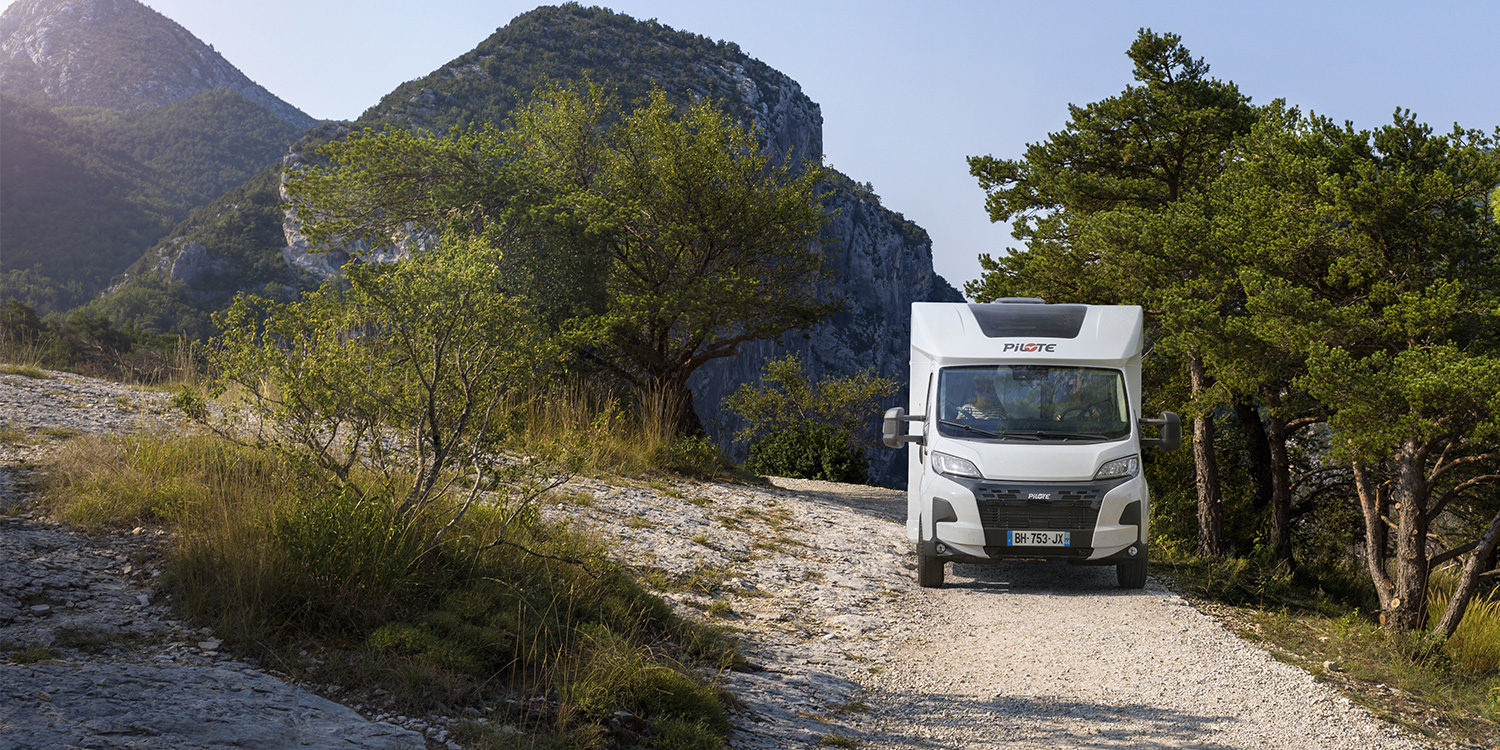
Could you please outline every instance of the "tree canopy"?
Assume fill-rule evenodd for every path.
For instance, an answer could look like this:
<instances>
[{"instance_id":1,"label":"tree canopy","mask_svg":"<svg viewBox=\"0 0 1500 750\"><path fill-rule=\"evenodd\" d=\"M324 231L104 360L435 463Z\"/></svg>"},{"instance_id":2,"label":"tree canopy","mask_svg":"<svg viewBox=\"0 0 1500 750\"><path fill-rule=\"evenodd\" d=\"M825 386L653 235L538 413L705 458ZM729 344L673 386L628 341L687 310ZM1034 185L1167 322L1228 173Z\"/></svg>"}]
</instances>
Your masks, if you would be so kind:
<instances>
[{"instance_id":1,"label":"tree canopy","mask_svg":"<svg viewBox=\"0 0 1500 750\"><path fill-rule=\"evenodd\" d=\"M1279 101L1255 109L1231 84L1207 78L1208 66L1188 53L1177 36L1143 30L1129 51L1138 84L1095 104L1071 107L1067 128L1026 149L1023 159L970 158L971 170L986 191L991 219L1012 221L1021 248L1002 258L982 257L984 276L966 287L976 299L1039 295L1052 301L1139 304L1148 312L1148 370L1167 380L1166 400L1186 401L1195 423L1192 474L1176 474L1157 497L1171 498L1174 484L1196 483L1199 553L1217 555L1263 543L1278 559L1295 564L1292 530L1295 525L1363 517L1363 528L1352 532L1387 628L1398 633L1430 627L1451 636L1471 597L1493 569L1500 540L1500 354L1500 228L1495 223L1500 137L1460 128L1440 136L1401 109L1387 126L1367 132L1288 108ZM1428 621L1428 581L1443 565L1453 567L1457 584L1445 610ZM1230 489L1249 504L1225 510L1222 463L1242 486ZM1262 525L1228 533L1224 518L1256 514Z\"/></svg>"},{"instance_id":2,"label":"tree canopy","mask_svg":"<svg viewBox=\"0 0 1500 750\"><path fill-rule=\"evenodd\" d=\"M686 378L707 361L736 354L740 345L810 325L837 307L819 291L826 272L817 242L826 219L816 200L823 169L816 164L778 164L760 147L753 132L733 123L708 100L678 110L660 91L628 113L600 86L587 83L571 88L550 86L514 115L506 130L484 125L457 129L444 136L398 130L360 133L323 149L331 163L296 176L288 185L298 212L312 237L417 248L442 232L478 237L504 251L508 288L566 336L578 364L602 370L637 388L663 392L680 407L685 429L696 429Z\"/></svg>"},{"instance_id":3,"label":"tree canopy","mask_svg":"<svg viewBox=\"0 0 1500 750\"><path fill-rule=\"evenodd\" d=\"M998 259L983 255L981 278L965 286L968 294L981 302L1011 296L1036 296L1055 301L1140 304L1152 313L1160 347L1182 351L1195 398L1204 395L1210 385L1197 328L1220 311L1231 293L1210 248L1202 244L1212 209L1204 197L1223 168L1225 152L1255 122L1256 112L1233 84L1209 78L1209 65L1189 52L1177 35L1142 30L1128 52L1137 82L1118 95L1084 106L1071 106L1068 126L1043 142L1028 145L1022 160L970 157L970 168L987 194L986 206L993 221L1013 221L1013 234L1026 248ZM1200 550L1217 554L1225 550L1221 503L1213 451L1213 422L1204 416L1206 403L1191 411L1200 521Z\"/></svg>"}]
</instances>

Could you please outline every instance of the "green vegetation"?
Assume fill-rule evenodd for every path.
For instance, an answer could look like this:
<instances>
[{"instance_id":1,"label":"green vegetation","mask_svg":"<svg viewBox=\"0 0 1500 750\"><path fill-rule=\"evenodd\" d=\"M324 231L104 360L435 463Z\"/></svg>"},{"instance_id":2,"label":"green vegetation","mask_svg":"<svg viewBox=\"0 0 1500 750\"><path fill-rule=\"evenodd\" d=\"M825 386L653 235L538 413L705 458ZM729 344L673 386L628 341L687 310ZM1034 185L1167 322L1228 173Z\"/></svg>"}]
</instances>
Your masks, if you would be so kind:
<instances>
[{"instance_id":1,"label":"green vegetation","mask_svg":"<svg viewBox=\"0 0 1500 750\"><path fill-rule=\"evenodd\" d=\"M873 413L880 400L898 391L898 385L867 370L853 376L809 382L798 357L792 355L765 364L760 385L743 384L724 401L724 408L745 422L737 438L751 442L745 470L761 474L864 484L868 478L867 448L872 444L867 415Z\"/></svg>"},{"instance_id":2,"label":"green vegetation","mask_svg":"<svg viewBox=\"0 0 1500 750\"><path fill-rule=\"evenodd\" d=\"M128 323L122 329L106 316L81 309L64 316L56 314L40 319L32 308L17 300L11 300L0 306L0 361L8 362L6 372L33 377L48 377L42 369L71 370L84 374L132 382L153 383L194 378L196 367L185 343L180 337L171 335L151 335Z\"/></svg>"},{"instance_id":3,"label":"green vegetation","mask_svg":"<svg viewBox=\"0 0 1500 750\"><path fill-rule=\"evenodd\" d=\"M232 387L244 395L251 418L277 429L257 435L257 442L292 453L327 473L344 492L394 498L400 523L410 523L434 510L448 515L438 535L457 524L486 490L506 486L530 502L546 491L551 468L508 459L500 453L507 429L504 402L547 376L556 358L555 348L541 337L525 311L503 292L497 254L476 239L455 239L398 264L351 266L342 285L329 284L297 302L282 304L256 298L239 298L220 321L225 332L208 354L217 374L209 395L219 396ZM185 393L181 401L190 414L237 440L237 424L217 421L205 406ZM366 489L354 478L358 471L373 471L380 481ZM455 510L442 507L441 501L459 490L465 499Z\"/></svg>"},{"instance_id":4,"label":"green vegetation","mask_svg":"<svg viewBox=\"0 0 1500 750\"><path fill-rule=\"evenodd\" d=\"M861 484L868 482L868 457L863 448L852 446L847 437L829 425L807 424L771 433L751 444L744 466L746 471L768 476L782 476Z\"/></svg>"},{"instance_id":5,"label":"green vegetation","mask_svg":"<svg viewBox=\"0 0 1500 750\"><path fill-rule=\"evenodd\" d=\"M1151 320L1158 400L1183 404L1194 419L1193 466L1159 459L1154 468L1171 472L1155 510L1182 509L1173 488L1196 486L1197 552L1210 556L1248 552L1258 541L1287 563L1365 565L1386 627L1396 634L1425 627L1429 576L1449 563L1463 571L1437 631L1450 637L1500 542L1500 454L1491 449L1500 433L1500 268L1493 262L1500 236L1487 202L1500 178L1500 159L1490 138L1473 130L1438 137L1403 111L1378 131L1357 131L1274 104L1253 110L1232 85L1211 79L1174 36L1143 31L1130 51L1140 85L1104 102L1074 109L1068 128L1017 161L975 157L970 164L988 193L992 219L1018 218L1016 235L1027 247L1000 260L985 258L986 274L968 288L979 300L1023 294L1072 301L1141 304ZM1365 534L1350 540L1364 554L1327 560L1331 539L1347 532L1350 507Z\"/></svg>"},{"instance_id":6,"label":"green vegetation","mask_svg":"<svg viewBox=\"0 0 1500 750\"><path fill-rule=\"evenodd\" d=\"M1026 251L997 259L982 257L983 277L965 287L970 297L982 301L1002 298L1019 288L1052 301L1140 304L1151 313L1155 351L1171 357L1188 376L1194 467L1198 481L1199 551L1204 554L1225 553L1223 505L1213 445L1215 424L1201 403L1212 385L1205 372L1200 313L1227 305L1225 287L1236 268L1198 261L1202 238L1212 217L1204 197L1222 169L1224 152L1255 122L1255 112L1233 84L1208 78L1208 65L1192 58L1174 34L1159 35L1144 30L1129 51L1138 85L1100 102L1073 108L1067 128L1044 143L1029 145L1023 160L971 157L970 168L988 194L986 205L993 221L1015 220L1014 236L1027 244ZM1108 247L1110 262L1095 254Z\"/></svg>"},{"instance_id":7,"label":"green vegetation","mask_svg":"<svg viewBox=\"0 0 1500 750\"><path fill-rule=\"evenodd\" d=\"M267 285L294 286L283 262L278 160L301 133L229 90L210 91L164 106L127 111L80 107L47 109L35 103L46 99L26 67L6 68L6 91L30 91L24 102L7 99L1 108L0 183L6 206L0 217L7 253L0 271L0 300L19 300L43 314L68 311L88 301L123 271L126 284L90 306L122 326L128 321L151 333L182 333L196 340L213 335L208 315L223 309L236 291L273 296ZM655 88L680 107L707 98L724 111L730 122L752 122L757 113L740 99L737 79L722 71L741 70L766 89L783 78L760 62L743 58L737 47L598 8L567 4L528 12L448 66L398 88L357 122L359 127L446 134L451 128L503 124L544 85L592 77L633 107L647 103ZM202 246L217 268L210 274L185 280L167 280L155 264L178 253L188 242ZM140 56L100 57L98 49L118 49L123 38L107 34L76 53L108 61L96 75L100 82L139 73ZM554 242L542 256L556 264L567 260L567 245ZM309 144L332 137L330 128L309 131ZM121 28L152 28L140 18ZM188 213L216 198L215 206ZM136 89L125 85L110 94ZM789 164L806 155L791 154Z\"/></svg>"},{"instance_id":8,"label":"green vegetation","mask_svg":"<svg viewBox=\"0 0 1500 750\"><path fill-rule=\"evenodd\" d=\"M6 256L0 279L0 298L22 301L41 312L61 312L87 301L190 213L275 162L302 132L230 90L216 90L160 107L125 112L77 107L47 109L6 97L0 115L6 137L0 144L0 185L4 185L3 221ZM272 245L257 247L263 257Z\"/></svg>"},{"instance_id":9,"label":"green vegetation","mask_svg":"<svg viewBox=\"0 0 1500 750\"><path fill-rule=\"evenodd\" d=\"M119 287L82 308L154 334L176 333L194 341L206 340L216 332L211 315L226 308L234 295L244 290L275 299L288 299L311 285L289 269L277 248L285 244L279 193L279 168L269 168L195 212L165 236L127 270ZM207 269L187 282L175 279L157 265L161 257L173 257L188 247L200 247Z\"/></svg>"},{"instance_id":10,"label":"green vegetation","mask_svg":"<svg viewBox=\"0 0 1500 750\"><path fill-rule=\"evenodd\" d=\"M167 526L173 541L163 580L178 605L229 642L315 681L336 684L361 696L380 688L391 693L394 710L419 711L439 706L516 706L494 709L493 725L519 725L537 746L611 747L603 725L615 711L626 710L649 721L660 747L718 747L727 726L724 698L710 677L737 659L733 646L718 632L680 619L617 569L597 541L518 509L514 495L475 506L444 536L440 513L405 518L395 497L340 488L289 453L239 446L215 437L140 437L75 440L50 462L46 497L61 518L86 527ZM373 477L355 477L350 486L379 486ZM531 701L553 690L555 698Z\"/></svg>"},{"instance_id":11,"label":"green vegetation","mask_svg":"<svg viewBox=\"0 0 1500 750\"><path fill-rule=\"evenodd\" d=\"M701 434L686 379L706 362L738 353L740 345L808 326L836 308L817 284L826 274L814 243L826 220L814 191L823 173L816 165L773 165L753 137L706 100L680 110L658 91L639 109L623 114L604 89L586 82L574 88L547 87L515 114L509 131L481 125L437 137L404 131L362 132L323 148L333 165L305 171L287 184L311 238L341 237L383 243L423 226L425 232L475 238L503 251L501 262L517 295L570 349L572 366L641 393L660 394L655 405L676 410L663 418L691 436Z\"/></svg>"},{"instance_id":12,"label":"green vegetation","mask_svg":"<svg viewBox=\"0 0 1500 750\"><path fill-rule=\"evenodd\" d=\"M60 656L55 650L39 645L34 644L9 651L8 655L15 663L23 665L32 664L56 659Z\"/></svg>"},{"instance_id":13,"label":"green vegetation","mask_svg":"<svg viewBox=\"0 0 1500 750\"><path fill-rule=\"evenodd\" d=\"M1492 198L1500 177L1500 153L1492 136L1459 128L1440 136L1402 110L1385 126L1368 132L1289 109L1280 101L1256 108L1231 84L1212 79L1175 36L1143 30L1130 51L1137 83L1117 96L1072 110L1068 126L1016 160L971 157L993 220L1012 220L1023 248L1002 258L983 257L984 276L966 288L977 300L1036 295L1057 302L1140 304L1149 316L1148 413L1168 407L1193 417L1193 455L1148 455L1153 488L1153 552L1206 597L1280 610L1305 623L1352 618L1347 641L1373 652L1378 641L1402 662L1447 691L1500 685L1500 665L1483 655L1497 649L1489 622L1500 524L1500 370L1500 238ZM1482 699L1443 703L1455 710L1494 712Z\"/></svg>"},{"instance_id":14,"label":"green vegetation","mask_svg":"<svg viewBox=\"0 0 1500 750\"><path fill-rule=\"evenodd\" d=\"M601 8L568 2L556 7L541 7L521 15L445 68L396 88L362 116L359 124L424 129L435 133L487 123L502 123L540 87L562 81L578 81L587 77L618 93L623 101L634 104L646 101L655 89L667 92L680 106L701 97L722 103L731 119L749 123L757 113L740 98L737 79L715 71L740 69L763 87L780 76L760 61L743 58L737 45L673 29L655 21L642 21ZM793 154L794 159L807 158L807 154Z\"/></svg>"},{"instance_id":15,"label":"green vegetation","mask_svg":"<svg viewBox=\"0 0 1500 750\"><path fill-rule=\"evenodd\" d=\"M570 403L555 377L568 360L531 305L510 292L511 267L486 235L448 230L427 249L399 263L350 265L342 278L289 303L242 295L216 321L224 332L204 350L212 376L203 392L184 388L175 404L218 436L175 441L83 441L53 469L58 513L74 524L166 523L178 541L168 580L185 606L241 647L270 649L279 659L307 649L340 684L384 687L404 705L423 708L483 703L555 692L555 701L502 703L529 707L517 715L496 715L562 747L614 747L604 723L619 710L644 718L661 747L718 747L727 728L724 700L704 672L735 665L734 649L716 632L682 622L617 570L600 544L541 518L540 503L573 472L615 458L608 446L646 442L623 430L650 427L659 439L622 453L649 466L719 470L718 452L702 438L682 437L668 419L674 412L645 399L625 403L611 388L576 386L586 397Z\"/></svg>"}]
</instances>

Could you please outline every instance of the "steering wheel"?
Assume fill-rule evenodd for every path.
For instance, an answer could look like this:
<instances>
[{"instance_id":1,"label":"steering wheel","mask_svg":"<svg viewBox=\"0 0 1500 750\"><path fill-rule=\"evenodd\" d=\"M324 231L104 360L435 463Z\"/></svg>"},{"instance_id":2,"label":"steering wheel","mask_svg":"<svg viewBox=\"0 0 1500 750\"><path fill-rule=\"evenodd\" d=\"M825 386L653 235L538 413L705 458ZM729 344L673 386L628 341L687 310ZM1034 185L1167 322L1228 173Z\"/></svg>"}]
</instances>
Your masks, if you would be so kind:
<instances>
[{"instance_id":1,"label":"steering wheel","mask_svg":"<svg viewBox=\"0 0 1500 750\"><path fill-rule=\"evenodd\" d=\"M1097 402L1089 404L1070 407L1062 411L1058 418L1060 421L1072 419L1075 412L1078 417L1087 417L1092 415L1096 406L1103 402Z\"/></svg>"}]
</instances>

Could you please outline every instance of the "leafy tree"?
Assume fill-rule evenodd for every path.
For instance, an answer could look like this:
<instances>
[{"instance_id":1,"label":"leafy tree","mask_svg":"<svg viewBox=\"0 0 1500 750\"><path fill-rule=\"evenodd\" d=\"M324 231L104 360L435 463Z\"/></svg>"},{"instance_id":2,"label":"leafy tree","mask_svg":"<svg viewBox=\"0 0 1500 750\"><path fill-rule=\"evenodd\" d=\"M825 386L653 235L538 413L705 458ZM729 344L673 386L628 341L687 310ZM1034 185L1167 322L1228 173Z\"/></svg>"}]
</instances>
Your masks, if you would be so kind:
<instances>
[{"instance_id":1,"label":"leafy tree","mask_svg":"<svg viewBox=\"0 0 1500 750\"><path fill-rule=\"evenodd\" d=\"M46 329L34 309L18 300L12 299L0 306L0 345L24 347L37 346Z\"/></svg>"},{"instance_id":2,"label":"leafy tree","mask_svg":"<svg viewBox=\"0 0 1500 750\"><path fill-rule=\"evenodd\" d=\"M874 410L882 399L898 391L900 385L869 370L847 377L810 380L798 356L790 354L782 358L767 362L763 369L759 384L744 383L724 401L724 407L744 420L744 426L736 436L741 440L750 440L757 436L806 424L823 424L831 426L851 444L870 440L867 414Z\"/></svg>"},{"instance_id":3,"label":"leafy tree","mask_svg":"<svg viewBox=\"0 0 1500 750\"><path fill-rule=\"evenodd\" d=\"M1215 459L1210 375L1200 337L1231 300L1231 277L1204 255L1212 208L1204 196L1223 168L1225 152L1252 126L1257 113L1233 84L1208 78L1209 65L1192 57L1177 35L1142 30L1128 51L1137 84L1118 95L1083 107L1071 106L1068 126L1041 143L1029 144L1022 160L970 157L970 168L988 194L986 205L992 221L1013 221L1013 234L1026 248L999 259L982 256L983 277L965 287L971 298L984 301L1010 296L1039 296L1056 301L1142 304L1157 330L1157 353L1180 356L1189 374L1194 399L1193 442L1198 494L1200 551L1211 555L1226 552L1221 491Z\"/></svg>"},{"instance_id":4,"label":"leafy tree","mask_svg":"<svg viewBox=\"0 0 1500 750\"><path fill-rule=\"evenodd\" d=\"M1301 133L1336 129L1327 119L1307 118L1278 100L1262 109L1259 121L1228 158L1228 169L1214 184L1209 199L1214 206L1210 246L1220 249L1216 259L1229 272L1238 299L1250 296L1242 288L1264 273L1309 285L1322 285L1331 256L1317 224L1308 222L1291 194L1315 186L1328 163L1347 163L1349 156L1332 146L1333 141L1304 138ZM1259 400L1259 406L1241 406L1242 421L1264 426L1264 436L1252 442L1252 447L1265 446L1263 502L1269 507L1268 541L1277 559L1291 562L1293 512L1310 512L1308 501L1336 475L1348 480L1346 465L1301 466L1300 477L1293 477L1293 438L1305 429L1326 421L1327 409L1296 383L1306 371L1306 356L1291 342L1278 336L1261 319L1257 300L1248 300L1224 317L1212 338L1211 365L1220 384L1229 391ZM1301 504L1296 500L1299 488L1305 490Z\"/></svg>"},{"instance_id":5,"label":"leafy tree","mask_svg":"<svg viewBox=\"0 0 1500 750\"><path fill-rule=\"evenodd\" d=\"M611 228L604 246L607 308L600 314L579 320L576 329L599 343L584 346L584 353L637 387L685 395L690 374L709 360L737 355L741 344L808 327L837 307L823 296L823 256L816 243L826 220L814 192L823 171L814 167L794 176L790 165L772 166L752 135L706 103L695 105L676 118L673 106L658 91L648 105L629 116L619 130L609 167L609 204L599 217ZM697 422L689 394L679 422L692 428Z\"/></svg>"},{"instance_id":6,"label":"leafy tree","mask_svg":"<svg viewBox=\"0 0 1500 750\"><path fill-rule=\"evenodd\" d=\"M535 497L537 475L526 464L503 460L499 450L506 423L505 399L544 376L554 351L521 306L505 294L497 251L473 237L448 239L436 248L396 264L352 266L347 269L347 290L331 283L291 304L241 296L219 321L224 333L210 353L218 372L215 394L237 385L248 395L250 422L258 442L291 451L327 472L344 488L371 498L395 498L398 517L437 513L451 514L437 536L457 524L484 489L508 482L528 500ZM374 469L382 482L374 489L361 487L359 470ZM186 405L205 421L208 412L190 400ZM462 487L462 500L453 506L445 500ZM240 431L219 423L220 432L234 438Z\"/></svg>"},{"instance_id":7,"label":"leafy tree","mask_svg":"<svg viewBox=\"0 0 1500 750\"><path fill-rule=\"evenodd\" d=\"M1442 137L1399 110L1393 123L1370 133L1292 116L1279 136L1256 140L1246 155L1248 197L1243 220L1265 239L1242 274L1249 312L1264 335L1305 360L1305 370L1293 382L1328 410L1335 456L1349 464L1365 523L1368 570L1379 596L1385 628L1396 633L1423 629L1430 573L1445 562L1464 560L1457 588L1435 630L1452 635L1500 540L1500 505L1486 488L1500 481L1500 336L1500 233L1486 198L1500 181L1500 156L1491 137L1458 128Z\"/></svg>"},{"instance_id":8,"label":"leafy tree","mask_svg":"<svg viewBox=\"0 0 1500 750\"><path fill-rule=\"evenodd\" d=\"M708 361L737 354L740 345L810 325L837 307L817 290L826 271L815 243L825 221L814 190L824 171L815 165L775 165L752 134L705 101L680 111L659 91L637 110L621 117L610 96L597 86L586 84L574 89L548 88L516 116L507 132L483 126L455 130L445 138L402 131L361 134L324 149L333 164L297 176L289 186L311 236L367 240L371 244L413 243L440 231L479 236L508 249L512 286L542 318L558 321L577 357L638 389L664 394L659 403L678 404L676 422L689 432L700 431L686 383L691 373Z\"/></svg>"}]
</instances>

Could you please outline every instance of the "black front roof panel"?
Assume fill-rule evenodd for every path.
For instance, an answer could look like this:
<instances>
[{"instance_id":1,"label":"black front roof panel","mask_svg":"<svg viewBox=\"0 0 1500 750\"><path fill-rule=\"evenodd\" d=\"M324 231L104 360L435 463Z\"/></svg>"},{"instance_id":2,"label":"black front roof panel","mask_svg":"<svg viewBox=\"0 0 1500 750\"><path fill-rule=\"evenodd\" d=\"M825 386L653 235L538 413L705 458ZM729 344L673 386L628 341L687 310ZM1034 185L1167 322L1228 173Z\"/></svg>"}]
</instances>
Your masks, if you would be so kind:
<instances>
[{"instance_id":1,"label":"black front roof panel","mask_svg":"<svg viewBox=\"0 0 1500 750\"><path fill-rule=\"evenodd\" d=\"M1067 304L1028 304L1002 303L986 304L972 303L967 306L974 315L984 335L990 338L1077 338L1087 310L1087 305Z\"/></svg>"}]
</instances>

